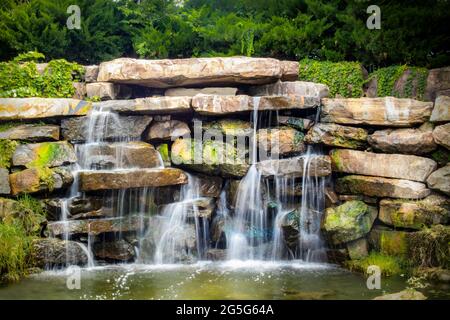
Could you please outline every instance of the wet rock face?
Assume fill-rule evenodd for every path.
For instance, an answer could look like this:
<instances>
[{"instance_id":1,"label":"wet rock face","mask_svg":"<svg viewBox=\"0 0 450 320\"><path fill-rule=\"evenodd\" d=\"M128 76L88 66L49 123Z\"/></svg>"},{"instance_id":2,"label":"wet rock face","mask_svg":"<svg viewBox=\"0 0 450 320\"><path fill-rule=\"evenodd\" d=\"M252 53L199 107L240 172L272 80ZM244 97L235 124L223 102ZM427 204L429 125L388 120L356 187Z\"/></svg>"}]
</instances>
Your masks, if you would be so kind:
<instances>
[{"instance_id":1,"label":"wet rock face","mask_svg":"<svg viewBox=\"0 0 450 320\"><path fill-rule=\"evenodd\" d=\"M288 155L293 154L300 153L305 151L305 146L303 142L304 137L303 133L291 128L287 127L280 127L282 128L263 129L259 129L257 132L258 145L261 156L261 151L263 151L268 155L274 156L279 155Z\"/></svg>"},{"instance_id":2,"label":"wet rock face","mask_svg":"<svg viewBox=\"0 0 450 320\"><path fill-rule=\"evenodd\" d=\"M306 175L311 176L323 177L331 174L331 159L327 156L313 156L310 161L310 165L307 169L307 172L304 172L304 157L296 157L277 160L269 160L258 162L256 165L258 170L261 174L263 176L287 175L299 177Z\"/></svg>"},{"instance_id":3,"label":"wet rock face","mask_svg":"<svg viewBox=\"0 0 450 320\"><path fill-rule=\"evenodd\" d=\"M109 117L104 121L99 121L93 124L92 132L104 132L103 136L105 140L117 140L121 138L127 138L136 140L140 140L141 136L152 120L152 117L148 116L117 116L117 118ZM79 118L68 118L61 121L62 136L67 140L74 142L85 142L88 138L86 135L88 131L89 121L85 118L81 117Z\"/></svg>"},{"instance_id":4,"label":"wet rock face","mask_svg":"<svg viewBox=\"0 0 450 320\"><path fill-rule=\"evenodd\" d=\"M121 240L101 242L94 244L93 249L94 256L98 259L107 261L120 262L129 262L135 259L135 250L133 246L125 240L121 239Z\"/></svg>"},{"instance_id":5,"label":"wet rock face","mask_svg":"<svg viewBox=\"0 0 450 320\"><path fill-rule=\"evenodd\" d=\"M342 147L352 149L364 149L366 146L368 134L365 129L345 126L334 124L330 124L318 123L310 129L305 137L305 143L310 144L317 144L321 143L328 146Z\"/></svg>"},{"instance_id":6,"label":"wet rock face","mask_svg":"<svg viewBox=\"0 0 450 320\"><path fill-rule=\"evenodd\" d=\"M73 182L73 176L70 171L64 168L56 168L52 169L48 168L32 168L13 173L9 176L11 188L11 195L17 195L27 193L49 192L69 187Z\"/></svg>"},{"instance_id":7,"label":"wet rock face","mask_svg":"<svg viewBox=\"0 0 450 320\"><path fill-rule=\"evenodd\" d=\"M166 88L179 86L208 85L221 84L219 85L236 84L261 84L273 82L282 77L283 71L280 61L275 59L267 58L229 57L231 58L200 58L165 60L143 60L127 58L122 58L100 64L100 69L97 81L103 81L119 83L129 83L158 88Z\"/></svg>"},{"instance_id":8,"label":"wet rock face","mask_svg":"<svg viewBox=\"0 0 450 320\"><path fill-rule=\"evenodd\" d=\"M380 154L350 150L343 150L335 149L330 154L332 162L333 170L337 172L342 172L372 176L393 178L406 179L416 181L424 182L429 175L437 168L437 162L427 158L409 155L387 154Z\"/></svg>"},{"instance_id":9,"label":"wet rock face","mask_svg":"<svg viewBox=\"0 0 450 320\"><path fill-rule=\"evenodd\" d=\"M369 232L375 219L377 218L378 212L376 208L368 205L361 201L349 201L337 207L326 209L323 224L323 228L333 244L337 245L361 238Z\"/></svg>"},{"instance_id":10,"label":"wet rock face","mask_svg":"<svg viewBox=\"0 0 450 320\"><path fill-rule=\"evenodd\" d=\"M407 127L426 122L430 117L433 106L433 102L424 102L411 99L401 99L389 97L383 98L361 98L339 99L330 99L326 98L322 100L323 107L321 113L321 122L330 123L360 125L369 125L399 127Z\"/></svg>"},{"instance_id":11,"label":"wet rock face","mask_svg":"<svg viewBox=\"0 0 450 320\"><path fill-rule=\"evenodd\" d=\"M64 116L80 116L85 115L92 109L92 104L86 101L73 99L53 98L0 98L0 120L4 121L23 119L36 119L57 117Z\"/></svg>"},{"instance_id":12,"label":"wet rock face","mask_svg":"<svg viewBox=\"0 0 450 320\"><path fill-rule=\"evenodd\" d=\"M59 126L55 125L44 125L26 124L21 125L17 125L5 130L0 131L0 139L17 140L22 140L36 142L46 140L59 140Z\"/></svg>"},{"instance_id":13,"label":"wet rock face","mask_svg":"<svg viewBox=\"0 0 450 320\"><path fill-rule=\"evenodd\" d=\"M435 190L439 191L445 194L450 196L450 164L447 164L447 165L435 171L428 177L427 182L428 187Z\"/></svg>"},{"instance_id":14,"label":"wet rock face","mask_svg":"<svg viewBox=\"0 0 450 320\"><path fill-rule=\"evenodd\" d=\"M433 137L436 143L450 150L450 123L446 123L448 124L438 126L434 129L433 133Z\"/></svg>"},{"instance_id":15,"label":"wet rock face","mask_svg":"<svg viewBox=\"0 0 450 320\"><path fill-rule=\"evenodd\" d=\"M57 266L79 265L82 266L86 265L88 261L88 257L80 244L74 241L68 241L51 238L43 238L39 239L35 239L32 244L33 259L37 267L43 268Z\"/></svg>"},{"instance_id":16,"label":"wet rock face","mask_svg":"<svg viewBox=\"0 0 450 320\"><path fill-rule=\"evenodd\" d=\"M416 129L399 129L395 130L391 129L375 131L368 139L369 144L376 150L388 153L397 153L419 155L424 155L433 151L437 148L437 146L433 138L433 126L427 123Z\"/></svg>"},{"instance_id":17,"label":"wet rock face","mask_svg":"<svg viewBox=\"0 0 450 320\"><path fill-rule=\"evenodd\" d=\"M77 162L77 158L73 146L64 140L60 142L46 142L34 144L24 144L17 146L17 147L13 155L12 162L14 166L24 166L28 168L37 167L55 167Z\"/></svg>"}]
</instances>

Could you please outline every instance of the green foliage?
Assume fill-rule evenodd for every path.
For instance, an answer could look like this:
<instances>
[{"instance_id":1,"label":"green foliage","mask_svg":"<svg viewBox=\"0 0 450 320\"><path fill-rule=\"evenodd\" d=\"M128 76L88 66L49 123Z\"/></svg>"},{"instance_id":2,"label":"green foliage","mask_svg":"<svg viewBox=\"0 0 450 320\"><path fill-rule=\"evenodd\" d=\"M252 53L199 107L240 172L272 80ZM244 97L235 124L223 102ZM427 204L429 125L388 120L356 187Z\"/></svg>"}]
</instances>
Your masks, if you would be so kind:
<instances>
[{"instance_id":1,"label":"green foliage","mask_svg":"<svg viewBox=\"0 0 450 320\"><path fill-rule=\"evenodd\" d=\"M400 258L392 256L385 255L374 251L372 251L368 256L362 259L356 260L351 260L346 262L346 266L352 271L360 272L366 274L368 266L374 265L379 267L382 275L387 276L398 275L404 273L405 263Z\"/></svg>"},{"instance_id":2,"label":"green foliage","mask_svg":"<svg viewBox=\"0 0 450 320\"><path fill-rule=\"evenodd\" d=\"M9 169L11 165L11 160L16 148L18 144L18 142L17 141L0 139L0 168L4 168Z\"/></svg>"},{"instance_id":3,"label":"green foliage","mask_svg":"<svg viewBox=\"0 0 450 320\"><path fill-rule=\"evenodd\" d=\"M37 71L36 59L45 58L42 54L35 52L30 52L25 54L21 54L11 61L0 63L0 97L51 97L68 98L74 96L75 90L72 84L73 81L79 81L85 69L76 63L70 63L63 59L53 60L49 62L42 74Z\"/></svg>"},{"instance_id":4,"label":"green foliage","mask_svg":"<svg viewBox=\"0 0 450 320\"><path fill-rule=\"evenodd\" d=\"M450 269L450 226L436 225L429 228L427 228L421 231L412 233L409 245L410 249L410 259L412 264L421 267L441 267L446 269Z\"/></svg>"},{"instance_id":5,"label":"green foliage","mask_svg":"<svg viewBox=\"0 0 450 320\"><path fill-rule=\"evenodd\" d=\"M378 69L371 74L368 80L376 79L377 83L377 96L381 97L386 96L394 96L400 98L412 98L423 99L424 96L428 71L426 68L412 67L405 65L393 66ZM403 88L396 87L397 81L408 71L407 77Z\"/></svg>"},{"instance_id":6,"label":"green foliage","mask_svg":"<svg viewBox=\"0 0 450 320\"><path fill-rule=\"evenodd\" d=\"M346 97L361 97L363 93L363 89L364 79L360 64L356 62L343 62L335 63L327 61L319 61L308 59L304 59L300 61L299 80L308 81L326 84L329 88L331 97L337 96Z\"/></svg>"}]
</instances>

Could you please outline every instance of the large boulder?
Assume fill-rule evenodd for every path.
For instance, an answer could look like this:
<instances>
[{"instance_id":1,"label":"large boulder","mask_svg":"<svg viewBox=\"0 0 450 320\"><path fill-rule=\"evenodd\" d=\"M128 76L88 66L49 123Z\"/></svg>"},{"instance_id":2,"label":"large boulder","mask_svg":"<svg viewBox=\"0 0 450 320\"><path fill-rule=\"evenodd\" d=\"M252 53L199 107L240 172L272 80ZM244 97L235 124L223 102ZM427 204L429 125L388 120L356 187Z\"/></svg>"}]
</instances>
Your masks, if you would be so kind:
<instances>
[{"instance_id":1,"label":"large boulder","mask_svg":"<svg viewBox=\"0 0 450 320\"><path fill-rule=\"evenodd\" d=\"M191 97L152 97L140 98L129 100L113 100L94 103L95 107L116 112L130 114L161 114L182 113L191 112Z\"/></svg>"},{"instance_id":2,"label":"large boulder","mask_svg":"<svg viewBox=\"0 0 450 320\"><path fill-rule=\"evenodd\" d=\"M186 184L188 179L186 175L182 170L173 168L163 168L159 169L140 169L124 170L102 171L89 171L81 172L79 176L80 182L80 191L89 191L119 189L150 187L156 187L173 185Z\"/></svg>"},{"instance_id":3,"label":"large boulder","mask_svg":"<svg viewBox=\"0 0 450 320\"><path fill-rule=\"evenodd\" d=\"M259 86L253 86L249 88L250 94L254 96L260 96L283 95L290 95L309 96L321 98L328 97L329 89L326 85L317 83L301 81L283 82L280 81L275 83Z\"/></svg>"},{"instance_id":4,"label":"large boulder","mask_svg":"<svg viewBox=\"0 0 450 320\"><path fill-rule=\"evenodd\" d=\"M12 162L14 166L24 166L28 168L37 167L55 167L77 162L77 158L73 146L69 143L65 141L59 142L47 142L32 144L22 144L17 147L12 158Z\"/></svg>"},{"instance_id":5,"label":"large boulder","mask_svg":"<svg viewBox=\"0 0 450 320\"><path fill-rule=\"evenodd\" d=\"M219 115L258 110L260 111L269 110L277 110L298 109L311 108L320 105L320 99L316 97L292 95L278 96L269 96L253 97L245 95L228 96L210 95L198 95L192 98L192 106L195 111L201 114L208 115Z\"/></svg>"},{"instance_id":6,"label":"large boulder","mask_svg":"<svg viewBox=\"0 0 450 320\"><path fill-rule=\"evenodd\" d=\"M97 81L101 81L136 84L144 86L159 88L179 87L183 86L249 84L260 84L269 83L281 78L283 71L279 60L268 58L230 57L221 58L200 58L161 60L148 60L125 58L116 59L108 62L101 63Z\"/></svg>"},{"instance_id":7,"label":"large boulder","mask_svg":"<svg viewBox=\"0 0 450 320\"><path fill-rule=\"evenodd\" d=\"M174 141L176 139L180 137L190 137L191 132L189 126L184 122L177 120L170 120L166 121L162 121L154 122L150 127L150 129L147 134L146 140L170 140Z\"/></svg>"},{"instance_id":8,"label":"large boulder","mask_svg":"<svg viewBox=\"0 0 450 320\"><path fill-rule=\"evenodd\" d=\"M376 150L388 153L399 153L406 154L423 155L431 152L435 150L437 146L433 138L433 126L428 123L424 123L420 128L390 129L375 131L368 139L369 144Z\"/></svg>"},{"instance_id":9,"label":"large boulder","mask_svg":"<svg viewBox=\"0 0 450 320\"><path fill-rule=\"evenodd\" d=\"M10 194L11 191L9 179L9 170L4 168L0 168L0 194L6 195Z\"/></svg>"},{"instance_id":10,"label":"large boulder","mask_svg":"<svg viewBox=\"0 0 450 320\"><path fill-rule=\"evenodd\" d=\"M82 100L58 98L0 98L0 121L12 120L33 119L49 118L65 116L79 116L86 115L92 108L92 103Z\"/></svg>"},{"instance_id":11,"label":"large boulder","mask_svg":"<svg viewBox=\"0 0 450 320\"><path fill-rule=\"evenodd\" d=\"M47 192L66 188L73 183L73 175L67 169L61 168L52 168L54 169L46 168L36 167L13 173L9 176L12 195L17 195L27 193Z\"/></svg>"},{"instance_id":12,"label":"large boulder","mask_svg":"<svg viewBox=\"0 0 450 320\"><path fill-rule=\"evenodd\" d=\"M46 140L59 140L59 126L55 125L28 124L27 124L18 124L4 129L0 129L0 139L22 140L36 142Z\"/></svg>"},{"instance_id":13,"label":"large boulder","mask_svg":"<svg viewBox=\"0 0 450 320\"><path fill-rule=\"evenodd\" d=\"M78 265L83 266L88 263L88 257L82 245L74 241L69 241L52 238L39 238L32 241L32 260L37 267L46 268L57 266L61 266Z\"/></svg>"},{"instance_id":14,"label":"large boulder","mask_svg":"<svg viewBox=\"0 0 450 320\"><path fill-rule=\"evenodd\" d=\"M425 99L433 101L437 97L441 95L445 95L450 96L450 67L444 67L442 68L438 68L429 70L425 92Z\"/></svg>"},{"instance_id":15,"label":"large boulder","mask_svg":"<svg viewBox=\"0 0 450 320\"><path fill-rule=\"evenodd\" d=\"M442 95L437 97L435 101L433 110L430 119L431 122L450 122L450 96L446 96Z\"/></svg>"},{"instance_id":16,"label":"large boulder","mask_svg":"<svg viewBox=\"0 0 450 320\"><path fill-rule=\"evenodd\" d=\"M435 171L428 177L427 182L428 187L435 190L439 191L445 194L450 195L450 163L447 164L447 165Z\"/></svg>"},{"instance_id":17,"label":"large boulder","mask_svg":"<svg viewBox=\"0 0 450 320\"><path fill-rule=\"evenodd\" d=\"M204 88L175 88L167 89L164 94L166 96L177 96L192 97L198 94L215 95L236 95L238 89L231 87L208 87Z\"/></svg>"},{"instance_id":18,"label":"large boulder","mask_svg":"<svg viewBox=\"0 0 450 320\"><path fill-rule=\"evenodd\" d=\"M305 146L303 142L304 134L301 132L289 127L279 127L281 128L260 129L257 131L258 147L259 145L260 157L263 150L269 158L271 156L282 155L287 155L301 153L305 151Z\"/></svg>"},{"instance_id":19,"label":"large boulder","mask_svg":"<svg viewBox=\"0 0 450 320\"><path fill-rule=\"evenodd\" d=\"M330 240L332 244L337 245L358 239L366 235L371 230L373 222L374 222L378 214L376 207L372 207L361 201L349 201L339 206L326 209L323 222L323 228Z\"/></svg>"},{"instance_id":20,"label":"large boulder","mask_svg":"<svg viewBox=\"0 0 450 320\"><path fill-rule=\"evenodd\" d=\"M366 146L368 134L366 129L344 126L335 124L317 123L310 129L305 137L305 143L310 144L317 144L321 143L328 146L341 147L352 149L364 149Z\"/></svg>"},{"instance_id":21,"label":"large boulder","mask_svg":"<svg viewBox=\"0 0 450 320\"><path fill-rule=\"evenodd\" d=\"M159 153L151 144L139 141L134 141L130 142L104 143L81 145L79 146L79 150L85 163L81 164L85 168L107 169L116 168L148 168L161 167L162 165Z\"/></svg>"},{"instance_id":22,"label":"large boulder","mask_svg":"<svg viewBox=\"0 0 450 320\"><path fill-rule=\"evenodd\" d=\"M407 127L426 122L430 117L433 106L433 102L424 102L411 99L402 99L391 97L385 97L381 98L351 98L345 99L341 98L333 99L322 99L321 121L341 124L364 125L372 125L398 127Z\"/></svg>"},{"instance_id":23,"label":"large boulder","mask_svg":"<svg viewBox=\"0 0 450 320\"><path fill-rule=\"evenodd\" d=\"M446 124L435 127L434 131L433 132L433 137L436 143L450 150L450 122Z\"/></svg>"},{"instance_id":24,"label":"large boulder","mask_svg":"<svg viewBox=\"0 0 450 320\"><path fill-rule=\"evenodd\" d=\"M336 192L343 194L361 194L376 197L387 197L407 199L420 199L429 195L431 191L427 189L425 184L418 182L407 180L383 178L381 177L376 177L352 175L351 175L336 179Z\"/></svg>"},{"instance_id":25,"label":"large boulder","mask_svg":"<svg viewBox=\"0 0 450 320\"><path fill-rule=\"evenodd\" d=\"M330 152L330 156L332 161L333 171L342 172L355 174L402 179L424 182L429 175L437 168L437 163L431 159L410 155L386 154L380 154L353 150L335 149Z\"/></svg>"},{"instance_id":26,"label":"large boulder","mask_svg":"<svg viewBox=\"0 0 450 320\"><path fill-rule=\"evenodd\" d=\"M295 158L290 158L275 160L267 160L259 162L255 165L262 176L280 176L284 175L300 177L305 175L304 171L306 158L304 157L293 157ZM311 156L308 160L309 162L306 167L306 175L317 177L322 177L331 175L331 159L327 156Z\"/></svg>"},{"instance_id":27,"label":"large boulder","mask_svg":"<svg viewBox=\"0 0 450 320\"><path fill-rule=\"evenodd\" d=\"M61 123L62 135L64 139L74 142L83 142L88 140L90 132L88 131L91 129L94 136L98 136L101 134L104 140L119 140L124 138L132 140L139 140L146 129L152 120L152 117L148 116L111 116L101 121L95 121L91 124L89 118L85 117L63 119Z\"/></svg>"}]
</instances>

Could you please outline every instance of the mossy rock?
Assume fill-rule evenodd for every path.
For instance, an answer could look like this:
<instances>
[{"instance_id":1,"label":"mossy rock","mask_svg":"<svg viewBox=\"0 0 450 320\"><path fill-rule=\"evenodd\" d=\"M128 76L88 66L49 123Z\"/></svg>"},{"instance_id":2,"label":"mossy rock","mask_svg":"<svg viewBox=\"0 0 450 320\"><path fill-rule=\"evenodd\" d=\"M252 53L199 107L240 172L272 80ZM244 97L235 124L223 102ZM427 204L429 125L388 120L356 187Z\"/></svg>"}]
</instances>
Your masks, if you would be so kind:
<instances>
[{"instance_id":1,"label":"mossy rock","mask_svg":"<svg viewBox=\"0 0 450 320\"><path fill-rule=\"evenodd\" d=\"M237 119L222 119L217 121L204 123L203 126L203 130L219 130L222 134L234 136L247 135L251 134L253 132L252 125L250 122L245 121Z\"/></svg>"},{"instance_id":2,"label":"mossy rock","mask_svg":"<svg viewBox=\"0 0 450 320\"><path fill-rule=\"evenodd\" d=\"M19 144L17 141L9 140L1 140L0 138L0 168L3 168L8 169L11 167L13 155L16 149Z\"/></svg>"},{"instance_id":3,"label":"mossy rock","mask_svg":"<svg viewBox=\"0 0 450 320\"><path fill-rule=\"evenodd\" d=\"M385 255L396 256L402 258L407 258L408 254L409 246L409 239L410 233L404 231L400 231L392 230L388 228L379 227L377 226L372 229L369 235L369 242L372 248L378 252Z\"/></svg>"},{"instance_id":4,"label":"mossy rock","mask_svg":"<svg viewBox=\"0 0 450 320\"><path fill-rule=\"evenodd\" d=\"M400 258L387 255L372 251L368 256L361 259L352 260L345 263L346 267L353 271L362 273L367 274L369 266L378 266L380 269L382 275L387 276L399 275L405 271L403 267L404 263Z\"/></svg>"},{"instance_id":5,"label":"mossy rock","mask_svg":"<svg viewBox=\"0 0 450 320\"><path fill-rule=\"evenodd\" d=\"M369 206L362 201L354 200L356 201L348 201L341 205L333 208L327 208L325 214L323 224L323 228L330 240L332 244L337 245L361 238L369 232L375 219L376 219L378 213L376 208Z\"/></svg>"},{"instance_id":6,"label":"mossy rock","mask_svg":"<svg viewBox=\"0 0 450 320\"><path fill-rule=\"evenodd\" d=\"M46 142L34 144L24 144L17 147L13 156L13 164L16 166L24 166L28 168L39 167L55 167L76 162L77 158L73 146L65 140L60 142Z\"/></svg>"}]
</instances>

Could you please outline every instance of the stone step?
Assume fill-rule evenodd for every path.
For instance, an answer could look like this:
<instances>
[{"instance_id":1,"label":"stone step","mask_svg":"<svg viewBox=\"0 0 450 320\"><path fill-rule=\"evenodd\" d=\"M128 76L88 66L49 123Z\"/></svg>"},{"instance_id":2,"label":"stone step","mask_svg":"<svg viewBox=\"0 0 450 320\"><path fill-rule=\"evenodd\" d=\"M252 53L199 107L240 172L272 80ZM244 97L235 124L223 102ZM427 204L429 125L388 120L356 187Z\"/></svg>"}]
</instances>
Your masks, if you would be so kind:
<instances>
[{"instance_id":1,"label":"stone step","mask_svg":"<svg viewBox=\"0 0 450 320\"><path fill-rule=\"evenodd\" d=\"M412 99L402 99L391 97L385 97L381 98L349 98L345 99L341 98L331 99L326 98L322 99L321 122L360 125L372 125L398 127L408 127L428 121L433 107L433 102L424 102Z\"/></svg>"},{"instance_id":2,"label":"stone step","mask_svg":"<svg viewBox=\"0 0 450 320\"><path fill-rule=\"evenodd\" d=\"M291 175L295 177L300 177L304 175L304 157L294 157L296 158L291 158L276 160L267 160L256 163L257 168L262 176L274 176ZM331 174L331 161L329 156L312 156L310 160L308 175L311 176L323 177Z\"/></svg>"},{"instance_id":3,"label":"stone step","mask_svg":"<svg viewBox=\"0 0 450 320\"><path fill-rule=\"evenodd\" d=\"M174 113L191 112L191 97L185 96L165 96L163 97L150 97L125 100L113 100L94 103L94 107L121 113L155 114L163 114Z\"/></svg>"},{"instance_id":4,"label":"stone step","mask_svg":"<svg viewBox=\"0 0 450 320\"><path fill-rule=\"evenodd\" d=\"M430 159L422 157L410 155L390 154L380 154L361 151L342 149L335 149L330 152L333 167L333 171L372 176L403 179L416 181L425 182L427 178L437 167L437 163Z\"/></svg>"},{"instance_id":5,"label":"stone step","mask_svg":"<svg viewBox=\"0 0 450 320\"><path fill-rule=\"evenodd\" d=\"M151 187L159 187L164 186L186 184L188 180L187 175L182 170L173 168L163 168L159 169L139 169L125 170L103 171L88 171L80 172L79 178L80 180L80 191L89 191L119 189Z\"/></svg>"},{"instance_id":6,"label":"stone step","mask_svg":"<svg viewBox=\"0 0 450 320\"><path fill-rule=\"evenodd\" d=\"M250 94L256 96L283 95L295 95L316 97L320 99L328 96L329 90L327 86L323 84L310 82L300 81L290 81L284 82L280 81L273 84L269 84L260 86L253 86L249 88Z\"/></svg>"},{"instance_id":7,"label":"stone step","mask_svg":"<svg viewBox=\"0 0 450 320\"><path fill-rule=\"evenodd\" d=\"M218 58L199 58L163 60L149 60L126 58L121 58L106 62L100 64L97 81L133 84L158 88L165 88L185 86L197 86L204 85L208 86L217 85L252 84L264 84L273 82L283 77L283 71L290 79L292 76L292 64L283 63L278 60L270 58L228 57Z\"/></svg>"},{"instance_id":8,"label":"stone step","mask_svg":"<svg viewBox=\"0 0 450 320\"><path fill-rule=\"evenodd\" d=\"M51 125L29 124L22 124L18 123L17 125L13 125L8 129L0 131L0 139L19 140L27 141L36 142L47 140L59 140L60 134L60 129L58 125Z\"/></svg>"},{"instance_id":9,"label":"stone step","mask_svg":"<svg viewBox=\"0 0 450 320\"><path fill-rule=\"evenodd\" d=\"M74 99L56 98L0 98L0 121L6 121L22 119L36 119L57 117L66 116L79 116L86 115L92 108L92 102Z\"/></svg>"},{"instance_id":10,"label":"stone step","mask_svg":"<svg viewBox=\"0 0 450 320\"><path fill-rule=\"evenodd\" d=\"M231 95L227 96L211 95L197 95L192 98L192 106L195 111L201 114L208 115L220 115L253 111L256 107L259 111L270 110L303 109L308 108L312 108L320 105L320 100L318 97L310 96L293 95L252 97L245 95Z\"/></svg>"}]
</instances>

